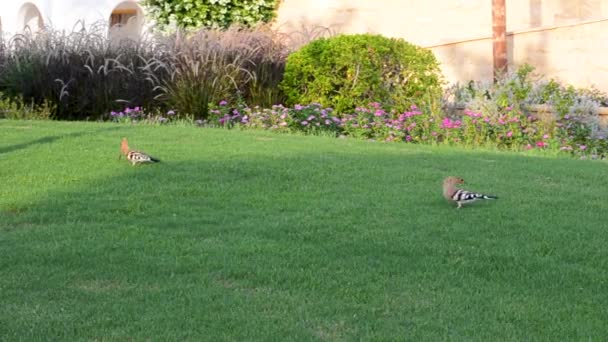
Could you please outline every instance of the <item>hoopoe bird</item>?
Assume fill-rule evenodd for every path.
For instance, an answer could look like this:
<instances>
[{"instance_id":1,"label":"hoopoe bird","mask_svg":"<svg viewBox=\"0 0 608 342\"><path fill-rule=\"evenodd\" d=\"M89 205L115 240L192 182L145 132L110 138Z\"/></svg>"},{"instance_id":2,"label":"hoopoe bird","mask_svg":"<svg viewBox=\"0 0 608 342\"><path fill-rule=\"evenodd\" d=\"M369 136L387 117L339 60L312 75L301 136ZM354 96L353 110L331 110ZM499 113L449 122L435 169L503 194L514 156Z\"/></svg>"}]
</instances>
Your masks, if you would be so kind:
<instances>
[{"instance_id":1,"label":"hoopoe bird","mask_svg":"<svg viewBox=\"0 0 608 342\"><path fill-rule=\"evenodd\" d=\"M128 161L129 161L134 165L142 163L153 163L160 162L160 160L150 156L144 152L138 151L134 151L129 149L127 138L122 138L121 145L121 155L125 155Z\"/></svg>"},{"instance_id":2,"label":"hoopoe bird","mask_svg":"<svg viewBox=\"0 0 608 342\"><path fill-rule=\"evenodd\" d=\"M462 207L462 204L476 202L474 201L485 199L498 199L498 196L488 195L472 192L456 187L460 184L464 184L464 179L457 177L451 176L444 179L443 184L443 195L448 201L458 203L458 209Z\"/></svg>"}]
</instances>

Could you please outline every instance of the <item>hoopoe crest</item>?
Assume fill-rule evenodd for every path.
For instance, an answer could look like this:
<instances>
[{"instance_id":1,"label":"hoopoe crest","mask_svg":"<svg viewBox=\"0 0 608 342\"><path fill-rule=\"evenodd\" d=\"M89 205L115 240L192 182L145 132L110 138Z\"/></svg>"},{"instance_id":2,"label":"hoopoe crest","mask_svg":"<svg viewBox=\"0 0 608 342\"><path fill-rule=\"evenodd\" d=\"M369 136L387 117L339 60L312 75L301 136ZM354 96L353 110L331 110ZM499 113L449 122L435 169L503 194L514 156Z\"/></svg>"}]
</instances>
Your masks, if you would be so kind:
<instances>
[{"instance_id":1,"label":"hoopoe crest","mask_svg":"<svg viewBox=\"0 0 608 342\"><path fill-rule=\"evenodd\" d=\"M450 176L444 179L443 186L443 195L448 201L457 203L458 207L456 208L461 208L463 204L470 203L474 202L478 200L491 199L498 199L497 196L481 194L482 193L477 193L458 188L458 185L464 184L464 179L459 177Z\"/></svg>"},{"instance_id":2,"label":"hoopoe crest","mask_svg":"<svg viewBox=\"0 0 608 342\"><path fill-rule=\"evenodd\" d=\"M144 163L153 163L160 162L160 160L150 156L144 152L138 151L134 151L129 149L127 138L122 138L121 145L121 155L125 155L128 161L129 161L134 165Z\"/></svg>"}]
</instances>

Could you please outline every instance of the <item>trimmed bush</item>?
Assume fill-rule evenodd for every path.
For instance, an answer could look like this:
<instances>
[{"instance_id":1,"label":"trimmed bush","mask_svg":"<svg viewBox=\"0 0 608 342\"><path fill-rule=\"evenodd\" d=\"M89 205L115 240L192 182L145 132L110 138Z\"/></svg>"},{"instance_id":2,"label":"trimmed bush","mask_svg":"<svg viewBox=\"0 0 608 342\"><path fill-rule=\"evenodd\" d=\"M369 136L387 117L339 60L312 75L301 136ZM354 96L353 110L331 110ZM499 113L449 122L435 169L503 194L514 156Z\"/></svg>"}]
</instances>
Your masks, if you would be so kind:
<instances>
[{"instance_id":1,"label":"trimmed bush","mask_svg":"<svg viewBox=\"0 0 608 342\"><path fill-rule=\"evenodd\" d=\"M400 39L387 38L379 35L363 34L359 35L342 35L330 38L323 38L310 43L288 57L284 78L281 84L290 104L318 102L325 106L332 106L338 113L351 110L359 106L364 106L371 102L379 102L391 108L403 110L413 103L420 104L440 102L442 92L441 87L442 78L437 61L431 51L418 47Z\"/></svg>"}]
</instances>

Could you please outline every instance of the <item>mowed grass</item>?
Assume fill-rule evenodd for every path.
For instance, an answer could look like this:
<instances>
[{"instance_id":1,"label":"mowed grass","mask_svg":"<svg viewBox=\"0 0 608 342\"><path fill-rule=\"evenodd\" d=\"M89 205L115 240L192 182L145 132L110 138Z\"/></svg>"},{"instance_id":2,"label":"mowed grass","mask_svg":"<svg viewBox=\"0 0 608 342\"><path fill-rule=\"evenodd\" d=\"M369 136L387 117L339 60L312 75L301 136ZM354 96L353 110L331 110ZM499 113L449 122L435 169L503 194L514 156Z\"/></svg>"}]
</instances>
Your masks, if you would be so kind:
<instances>
[{"instance_id":1,"label":"mowed grass","mask_svg":"<svg viewBox=\"0 0 608 342\"><path fill-rule=\"evenodd\" d=\"M0 121L0 340L237 340L330 340L581 340L604 341L608 336L608 164L571 159L326 138L168 126L164 127L85 123ZM464 176L468 188L498 195L500 200L483 202L457 210L441 197L441 180L448 175ZM158 164L133 167L118 155L121 136L129 137L131 145L163 160Z\"/></svg>"}]
</instances>

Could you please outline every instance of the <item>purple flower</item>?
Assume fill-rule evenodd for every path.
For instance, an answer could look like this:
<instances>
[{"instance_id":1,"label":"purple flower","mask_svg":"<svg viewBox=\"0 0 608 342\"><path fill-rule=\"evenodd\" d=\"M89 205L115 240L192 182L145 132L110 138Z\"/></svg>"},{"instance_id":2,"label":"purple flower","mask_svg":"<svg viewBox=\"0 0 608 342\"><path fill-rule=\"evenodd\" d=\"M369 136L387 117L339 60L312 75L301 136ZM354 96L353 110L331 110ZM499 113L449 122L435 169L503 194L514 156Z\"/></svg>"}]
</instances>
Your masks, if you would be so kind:
<instances>
[{"instance_id":1,"label":"purple flower","mask_svg":"<svg viewBox=\"0 0 608 342\"><path fill-rule=\"evenodd\" d=\"M118 113L114 111L111 111L110 115L111 113L111 116L115 116L119 114Z\"/></svg>"},{"instance_id":2,"label":"purple flower","mask_svg":"<svg viewBox=\"0 0 608 342\"><path fill-rule=\"evenodd\" d=\"M228 102L224 100L220 101L219 104L220 106L224 106L228 104Z\"/></svg>"},{"instance_id":3,"label":"purple flower","mask_svg":"<svg viewBox=\"0 0 608 342\"><path fill-rule=\"evenodd\" d=\"M317 118L313 115L310 115L307 119L307 121L311 121Z\"/></svg>"},{"instance_id":4,"label":"purple flower","mask_svg":"<svg viewBox=\"0 0 608 342\"><path fill-rule=\"evenodd\" d=\"M412 137L409 135L408 134L405 138L405 140L409 142L410 141L412 140Z\"/></svg>"},{"instance_id":5,"label":"purple flower","mask_svg":"<svg viewBox=\"0 0 608 342\"><path fill-rule=\"evenodd\" d=\"M304 107L299 104L296 104L294 107L295 110L302 110Z\"/></svg>"},{"instance_id":6,"label":"purple flower","mask_svg":"<svg viewBox=\"0 0 608 342\"><path fill-rule=\"evenodd\" d=\"M303 126L307 126L309 124L308 121L305 120L301 122L302 127Z\"/></svg>"},{"instance_id":7,"label":"purple flower","mask_svg":"<svg viewBox=\"0 0 608 342\"><path fill-rule=\"evenodd\" d=\"M380 109L378 110L376 110L374 114L375 116L380 117L378 116L383 116L385 113L385 111Z\"/></svg>"},{"instance_id":8,"label":"purple flower","mask_svg":"<svg viewBox=\"0 0 608 342\"><path fill-rule=\"evenodd\" d=\"M161 123L163 123L167 121L168 119L164 117L160 116L159 118L158 116L158 121Z\"/></svg>"},{"instance_id":9,"label":"purple flower","mask_svg":"<svg viewBox=\"0 0 608 342\"><path fill-rule=\"evenodd\" d=\"M141 110L141 108L139 106L135 106L133 110L136 112L142 111Z\"/></svg>"},{"instance_id":10,"label":"purple flower","mask_svg":"<svg viewBox=\"0 0 608 342\"><path fill-rule=\"evenodd\" d=\"M325 122L326 125L330 125L331 123L331 121L326 119Z\"/></svg>"},{"instance_id":11,"label":"purple flower","mask_svg":"<svg viewBox=\"0 0 608 342\"><path fill-rule=\"evenodd\" d=\"M123 111L127 114L128 114L132 112L132 109L128 107Z\"/></svg>"},{"instance_id":12,"label":"purple flower","mask_svg":"<svg viewBox=\"0 0 608 342\"><path fill-rule=\"evenodd\" d=\"M586 150L587 148L587 146L585 145L581 145L579 146L580 150Z\"/></svg>"},{"instance_id":13,"label":"purple flower","mask_svg":"<svg viewBox=\"0 0 608 342\"><path fill-rule=\"evenodd\" d=\"M170 115L175 115L175 111L174 110L170 110L165 114Z\"/></svg>"}]
</instances>

